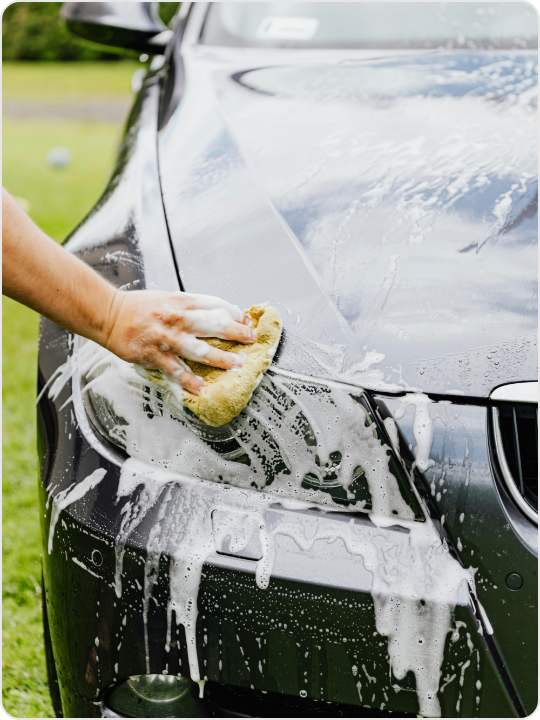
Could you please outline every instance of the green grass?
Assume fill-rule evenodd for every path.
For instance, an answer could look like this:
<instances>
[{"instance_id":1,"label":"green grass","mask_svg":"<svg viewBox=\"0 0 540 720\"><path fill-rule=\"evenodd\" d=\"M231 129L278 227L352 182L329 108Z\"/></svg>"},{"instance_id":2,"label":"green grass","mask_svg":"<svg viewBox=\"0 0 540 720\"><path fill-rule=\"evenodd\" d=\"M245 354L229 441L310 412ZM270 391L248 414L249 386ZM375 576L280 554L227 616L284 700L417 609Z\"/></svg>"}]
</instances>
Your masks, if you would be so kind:
<instances>
[{"instance_id":1,"label":"green grass","mask_svg":"<svg viewBox=\"0 0 540 720\"><path fill-rule=\"evenodd\" d=\"M105 122L32 118L23 120L7 116L3 123L3 185L13 194L28 201L31 216L45 231L57 240L63 240L66 236L92 207L106 183L121 134L121 128L115 123ZM108 63L7 63L3 65L3 100L14 100L71 102L130 97L130 79L135 68L142 67L140 63L123 61ZM59 146L68 148L72 154L72 162L66 169L59 169L48 166L46 159L48 151Z\"/></svg>"},{"instance_id":2,"label":"green grass","mask_svg":"<svg viewBox=\"0 0 540 720\"><path fill-rule=\"evenodd\" d=\"M39 524L37 509L37 476L35 422L35 404L38 315L13 301L3 298L3 698L5 710L18 717L53 717L46 683L41 618L41 578Z\"/></svg>"},{"instance_id":3,"label":"green grass","mask_svg":"<svg viewBox=\"0 0 540 720\"><path fill-rule=\"evenodd\" d=\"M3 676L2 690L4 709L14 717L53 717L46 676L42 631L40 586L41 570L40 558L41 548L37 502L36 416L35 405L37 368L38 315L13 301L3 298ZM26 199L33 219L56 240L62 240L91 208L99 196L110 170L122 128L112 123L65 120L13 120L5 117L3 125L3 182L9 191ZM6 64L3 68L4 96L35 101L50 99L48 94L41 94L43 86L54 87L57 100L86 99L90 97L117 97L126 93L135 64L123 63L22 65ZM68 147L73 155L73 163L65 171L48 168L44 158L49 149L60 145Z\"/></svg>"},{"instance_id":4,"label":"green grass","mask_svg":"<svg viewBox=\"0 0 540 720\"><path fill-rule=\"evenodd\" d=\"M114 123L61 120L18 120L5 118L3 124L3 184L11 193L28 201L30 214L39 226L57 240L63 240L91 208L104 188L109 175L122 130ZM72 162L66 169L51 168L46 161L47 151L59 146L66 147L72 152Z\"/></svg>"},{"instance_id":5,"label":"green grass","mask_svg":"<svg viewBox=\"0 0 540 720\"><path fill-rule=\"evenodd\" d=\"M2 91L3 101L12 100L33 102L60 103L88 99L95 97L100 99L128 97L130 93L130 78L135 69L143 67L137 60L124 60L116 62L35 63L31 62L11 63L3 63L3 86Z\"/></svg>"}]
</instances>

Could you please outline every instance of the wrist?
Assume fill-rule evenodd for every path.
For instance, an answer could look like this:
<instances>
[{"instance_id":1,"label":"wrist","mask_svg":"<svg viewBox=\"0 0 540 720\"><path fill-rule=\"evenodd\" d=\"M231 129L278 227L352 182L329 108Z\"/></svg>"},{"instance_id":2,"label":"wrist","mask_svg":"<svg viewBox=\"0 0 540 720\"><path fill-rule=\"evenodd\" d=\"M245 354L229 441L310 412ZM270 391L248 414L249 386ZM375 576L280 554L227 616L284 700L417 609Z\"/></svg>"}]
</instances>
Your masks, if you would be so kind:
<instances>
[{"instance_id":1,"label":"wrist","mask_svg":"<svg viewBox=\"0 0 540 720\"><path fill-rule=\"evenodd\" d=\"M93 338L97 343L110 350L110 344L111 338L114 334L114 330L120 316L126 293L111 287L112 292L108 302L108 310L104 314L104 318L100 328L98 328L95 339Z\"/></svg>"}]
</instances>

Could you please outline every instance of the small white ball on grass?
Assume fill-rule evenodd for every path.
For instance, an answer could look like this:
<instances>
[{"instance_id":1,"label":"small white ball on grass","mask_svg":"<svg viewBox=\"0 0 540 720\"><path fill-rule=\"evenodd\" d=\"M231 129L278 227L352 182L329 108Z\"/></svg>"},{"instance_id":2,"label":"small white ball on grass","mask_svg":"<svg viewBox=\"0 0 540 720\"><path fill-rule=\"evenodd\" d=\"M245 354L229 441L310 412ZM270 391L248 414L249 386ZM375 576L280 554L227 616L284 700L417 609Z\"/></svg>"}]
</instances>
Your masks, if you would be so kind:
<instances>
[{"instance_id":1,"label":"small white ball on grass","mask_svg":"<svg viewBox=\"0 0 540 720\"><path fill-rule=\"evenodd\" d=\"M60 168L65 168L71 163L72 159L72 153L68 148L64 147L55 147L50 150L47 154L46 159L47 164L51 167Z\"/></svg>"}]
</instances>

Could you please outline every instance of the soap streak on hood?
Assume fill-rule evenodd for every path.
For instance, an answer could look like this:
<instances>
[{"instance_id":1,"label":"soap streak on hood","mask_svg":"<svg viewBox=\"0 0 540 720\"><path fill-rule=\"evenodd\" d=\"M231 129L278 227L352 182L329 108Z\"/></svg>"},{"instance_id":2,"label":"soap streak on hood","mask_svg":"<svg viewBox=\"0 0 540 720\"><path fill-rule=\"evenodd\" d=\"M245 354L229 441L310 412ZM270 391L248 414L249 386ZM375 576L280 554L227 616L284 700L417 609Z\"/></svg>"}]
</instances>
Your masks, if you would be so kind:
<instances>
[{"instance_id":1,"label":"soap streak on hood","mask_svg":"<svg viewBox=\"0 0 540 720\"><path fill-rule=\"evenodd\" d=\"M316 372L308 361L293 364L291 346L326 346L345 358L330 373L362 384L363 374L349 371L370 353L378 354L377 381L430 392L486 396L498 383L536 379L536 245L537 241L536 54L528 51L423 53L361 59L362 53L310 55L310 61L280 64L278 51L273 66L257 67L256 51L196 47L186 52L187 87L183 102L159 138L164 199L182 279L188 291L212 292L245 305L269 299L280 306L288 339L277 362L294 371Z\"/></svg>"}]
</instances>

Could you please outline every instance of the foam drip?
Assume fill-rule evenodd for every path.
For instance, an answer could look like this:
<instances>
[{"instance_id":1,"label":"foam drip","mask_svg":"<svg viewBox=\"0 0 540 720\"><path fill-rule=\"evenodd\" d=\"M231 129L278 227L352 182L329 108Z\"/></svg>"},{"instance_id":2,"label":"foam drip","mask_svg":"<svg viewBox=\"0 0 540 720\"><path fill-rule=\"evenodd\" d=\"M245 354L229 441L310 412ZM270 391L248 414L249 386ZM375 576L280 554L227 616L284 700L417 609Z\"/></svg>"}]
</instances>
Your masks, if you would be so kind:
<instances>
[{"instance_id":1,"label":"foam drip","mask_svg":"<svg viewBox=\"0 0 540 720\"><path fill-rule=\"evenodd\" d=\"M96 469L93 473L74 486L73 485L54 496L49 531L48 551L50 555L53 547L53 543L55 528L61 511L74 502L84 497L88 491L97 486L102 480L106 473L106 469Z\"/></svg>"},{"instance_id":2,"label":"foam drip","mask_svg":"<svg viewBox=\"0 0 540 720\"><path fill-rule=\"evenodd\" d=\"M428 396L422 393L410 393L400 400L400 405L394 413L394 419L399 419L403 417L409 405L414 405L415 411L413 425L413 434L416 442L415 455L415 460L416 466L422 472L428 470L434 463L430 458L430 453L433 440L433 422L430 415L428 406L432 401Z\"/></svg>"},{"instance_id":3,"label":"foam drip","mask_svg":"<svg viewBox=\"0 0 540 720\"><path fill-rule=\"evenodd\" d=\"M221 548L224 538L230 538L230 552L238 552L245 548L254 532L258 534L263 555L257 563L255 581L260 588L268 588L276 550L276 535L291 537L302 551L309 552L317 541L333 542L340 538L349 553L362 557L364 566L373 576L372 594L375 606L376 627L379 634L388 637L388 651L394 676L401 681L410 670L415 673L421 714L428 716L441 715L437 695L446 637L452 629L452 615L463 581L474 587L474 571L465 569L453 558L431 522L400 521L403 530L401 543L387 528L393 520L371 514L374 526L357 525L353 519L348 523L332 523L320 519L314 533L298 519L292 522L272 512L272 527L267 523L266 511L275 505L275 498L269 494L176 475L131 459L123 465L120 487L124 496L126 485L133 486L133 479L147 489L148 497L157 497L163 488L175 485L178 489L164 498L161 514L151 531L148 545L152 566L157 569L156 548L170 556L170 594L168 606L167 651L171 642L174 610L176 624L184 625L191 676L194 681L201 680L196 647L197 596L203 565L212 554ZM152 583L145 583L144 609L147 614ZM311 504L295 502L294 507L308 509ZM216 509L219 520L212 522L212 516Z\"/></svg>"},{"instance_id":4,"label":"foam drip","mask_svg":"<svg viewBox=\"0 0 540 720\"><path fill-rule=\"evenodd\" d=\"M253 528L258 528L264 533L263 511L276 500L265 494L182 476L160 469L150 467L132 458L123 464L118 494L125 497L136 488L141 491L126 503L126 516L136 517L139 523L166 487L159 515L150 532L145 570L144 603L144 619L146 628L149 603L157 576L161 553L170 555L170 593L168 607L167 652L171 646L173 611L177 625L183 625L185 631L191 679L201 681L196 646L197 598L203 564L216 549L211 513L217 508L225 513L217 533L231 536L233 545L239 551L249 542ZM259 563L263 576L268 572L268 552ZM117 556L117 587L121 585L122 560ZM269 542L262 542L263 548L269 549ZM139 502L142 495L148 499L143 503ZM177 485L177 492L172 492L172 485Z\"/></svg>"},{"instance_id":5,"label":"foam drip","mask_svg":"<svg viewBox=\"0 0 540 720\"><path fill-rule=\"evenodd\" d=\"M362 405L354 399L347 390L325 388L280 377L263 377L259 387L245 410L223 429L215 431L184 411L175 396L161 388L146 386L131 365L120 360L95 344L86 342L81 349L81 375L87 382L82 393L92 395L94 407L107 402L107 433L127 450L130 456L191 476L225 482L236 486L263 489L272 494L335 506L328 494L316 488L301 486L308 473L317 478L321 486L331 468L337 476L336 482L347 491L354 478L355 468L361 468L365 474L372 500L372 511L411 520L414 514L401 495L397 481L390 471L388 449L377 436L376 429ZM209 442L221 442L233 439L247 460L243 464L210 449ZM341 456L337 469L330 456L337 452ZM306 427L312 439L306 439ZM363 509L359 502L354 509Z\"/></svg>"},{"instance_id":6,"label":"foam drip","mask_svg":"<svg viewBox=\"0 0 540 720\"><path fill-rule=\"evenodd\" d=\"M428 516L423 524L414 521L413 512L402 498L395 476L388 470L388 451L378 438L364 408L345 389L322 390L281 377L264 378L246 410L230 424L228 439L235 439L238 449L219 454L211 446L221 438L187 417L171 396L150 394L133 368L89 341L80 350L81 376L87 383L82 392L92 396L93 407L106 411L106 432L124 446L131 457L122 466L117 497L127 499L123 506L121 527L116 540L115 591L121 597L124 550L129 537L159 501L158 513L148 535L143 607L147 671L150 667L147 627L148 612L162 554L170 557L167 652L172 642L173 624L184 626L191 678L202 682L196 649L197 599L203 565L228 538L230 552L240 552L256 534L263 553L256 565L255 581L261 589L270 585L278 535L289 536L303 552L310 552L316 542L342 540L348 552L360 557L371 576L377 633L387 638L391 670L399 681L411 670L415 675L421 716L440 716L438 694L446 636L452 629L452 617L462 582L474 588L474 569L464 569L452 556ZM355 467L363 466L373 501L372 525L328 521L332 516L325 512L309 530L297 515L276 512L276 501L284 508L300 510L333 503L326 493L300 486L307 471L324 480L324 469L336 451L342 454L337 480L347 491ZM417 467L426 466L430 445L428 398L417 394L407 396L403 405L416 405ZM78 486L58 494L53 510L56 520L61 509L82 496L99 481L95 473ZM282 467L271 461L274 481L266 486L269 459L275 456L278 444ZM310 444L301 432L304 421L312 429ZM237 453L245 453L249 464L236 462ZM271 523L267 521L267 511L273 506ZM50 548L55 530L51 521ZM398 523L401 533L389 530Z\"/></svg>"}]
</instances>

